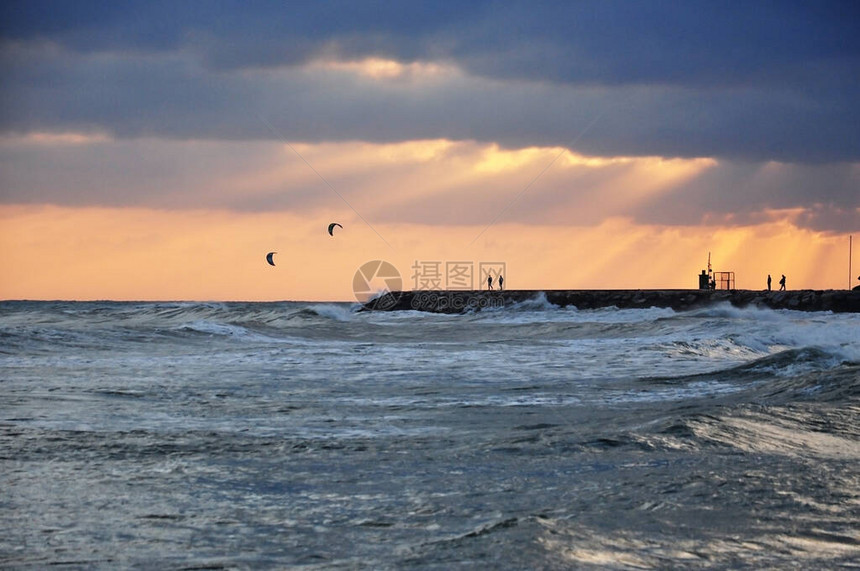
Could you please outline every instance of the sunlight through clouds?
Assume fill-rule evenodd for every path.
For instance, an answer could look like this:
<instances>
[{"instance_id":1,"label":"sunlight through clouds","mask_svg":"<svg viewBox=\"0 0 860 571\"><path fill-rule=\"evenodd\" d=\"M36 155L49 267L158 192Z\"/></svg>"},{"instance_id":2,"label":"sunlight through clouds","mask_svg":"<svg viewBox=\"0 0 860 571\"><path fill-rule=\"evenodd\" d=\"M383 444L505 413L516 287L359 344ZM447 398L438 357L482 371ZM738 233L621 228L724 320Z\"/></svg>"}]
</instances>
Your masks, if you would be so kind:
<instances>
[{"instance_id":1,"label":"sunlight through clouds","mask_svg":"<svg viewBox=\"0 0 860 571\"><path fill-rule=\"evenodd\" d=\"M390 81L394 80L416 82L426 82L446 80L463 75L460 71L453 66L434 62L416 62L404 63L395 60L378 58L367 58L359 61L348 61L331 59L317 60L310 63L305 66L308 71L332 71L351 74L376 80Z\"/></svg>"}]
</instances>

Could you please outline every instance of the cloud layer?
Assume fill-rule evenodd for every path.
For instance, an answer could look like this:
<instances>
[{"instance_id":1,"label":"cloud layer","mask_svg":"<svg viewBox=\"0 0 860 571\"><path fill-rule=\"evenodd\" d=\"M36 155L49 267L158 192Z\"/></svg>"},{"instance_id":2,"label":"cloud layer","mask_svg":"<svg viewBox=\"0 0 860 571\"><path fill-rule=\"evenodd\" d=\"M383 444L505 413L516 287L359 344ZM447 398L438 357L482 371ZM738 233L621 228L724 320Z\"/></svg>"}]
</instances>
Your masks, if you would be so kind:
<instances>
[{"instance_id":1,"label":"cloud layer","mask_svg":"<svg viewBox=\"0 0 860 571\"><path fill-rule=\"evenodd\" d=\"M588 155L698 157L805 162L856 161L860 155L860 110L860 40L855 32L860 6L852 2L755 2L725 5L708 2L605 2L585 3L353 3L97 3L13 2L4 4L2 36L3 110L0 129L7 131L94 129L125 137L270 139L282 137L310 142L356 140L383 142L429 139L494 141L512 147L564 145ZM443 72L371 76L356 68L314 66L314 62L359 62L376 60L443 66Z\"/></svg>"}]
</instances>

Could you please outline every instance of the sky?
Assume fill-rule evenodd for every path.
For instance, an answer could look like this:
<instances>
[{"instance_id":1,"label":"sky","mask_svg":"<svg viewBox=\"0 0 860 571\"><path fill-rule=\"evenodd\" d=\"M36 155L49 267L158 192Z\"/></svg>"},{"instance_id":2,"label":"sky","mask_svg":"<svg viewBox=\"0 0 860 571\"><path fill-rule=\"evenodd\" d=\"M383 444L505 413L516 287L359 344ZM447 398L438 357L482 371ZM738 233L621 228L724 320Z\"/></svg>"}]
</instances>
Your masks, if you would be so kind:
<instances>
[{"instance_id":1,"label":"sky","mask_svg":"<svg viewBox=\"0 0 860 571\"><path fill-rule=\"evenodd\" d=\"M353 301L356 271L367 261L386 260L398 269L404 286L462 287L464 271L478 288L486 268L502 269L509 289L605 289L696 288L700 270L734 271L737 288L764 289L767 275L786 275L788 289L840 289L858 284L860 255L850 260L849 244L860 230L860 2L779 1L344 2L92 2L27 0L0 3L0 299L231 300ZM329 222L342 224L329 236Z\"/></svg>"}]
</instances>

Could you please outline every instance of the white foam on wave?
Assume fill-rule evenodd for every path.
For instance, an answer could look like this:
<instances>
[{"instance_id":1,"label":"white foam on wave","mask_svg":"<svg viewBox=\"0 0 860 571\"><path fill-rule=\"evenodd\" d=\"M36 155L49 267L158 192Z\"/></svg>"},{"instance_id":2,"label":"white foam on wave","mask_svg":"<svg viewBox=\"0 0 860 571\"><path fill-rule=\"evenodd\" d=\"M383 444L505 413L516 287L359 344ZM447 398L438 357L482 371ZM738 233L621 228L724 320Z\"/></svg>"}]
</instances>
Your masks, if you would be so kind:
<instances>
[{"instance_id":1,"label":"white foam on wave","mask_svg":"<svg viewBox=\"0 0 860 571\"><path fill-rule=\"evenodd\" d=\"M860 362L860 316L839 316L844 317L822 322L813 322L807 327L794 331L789 330L780 335L786 342L794 341L799 345L817 347L851 362Z\"/></svg>"},{"instance_id":2,"label":"white foam on wave","mask_svg":"<svg viewBox=\"0 0 860 571\"><path fill-rule=\"evenodd\" d=\"M558 310L560 307L548 301L545 292L540 291L534 297L515 303L511 306L511 309L516 310L541 311Z\"/></svg>"},{"instance_id":3,"label":"white foam on wave","mask_svg":"<svg viewBox=\"0 0 860 571\"><path fill-rule=\"evenodd\" d=\"M860 316L852 314L818 316L791 312L795 315L783 315L781 320L773 323L773 327L758 327L739 334L736 338L739 342L752 347L766 346L771 354L790 348L816 348L846 361L860 362Z\"/></svg>"},{"instance_id":4,"label":"white foam on wave","mask_svg":"<svg viewBox=\"0 0 860 571\"><path fill-rule=\"evenodd\" d=\"M351 308L345 305L323 304L315 304L309 307L309 309L321 317L332 319L338 321L344 322L352 320L354 314Z\"/></svg>"},{"instance_id":5,"label":"white foam on wave","mask_svg":"<svg viewBox=\"0 0 860 571\"><path fill-rule=\"evenodd\" d=\"M503 308L488 308L482 310L475 315L507 323L558 322L589 323L605 323L610 324L647 322L676 316L674 309L657 307L621 309L615 306L590 309L579 309L573 305L561 307L548 301L544 292L540 292L532 298Z\"/></svg>"},{"instance_id":6,"label":"white foam on wave","mask_svg":"<svg viewBox=\"0 0 860 571\"><path fill-rule=\"evenodd\" d=\"M816 348L843 360L860 363L860 315L851 313L811 312L753 307L738 308L726 303L679 314L684 319L692 318L697 321L694 329L688 332L693 342L711 338L722 339L750 352L750 357L771 355L790 349Z\"/></svg>"}]
</instances>

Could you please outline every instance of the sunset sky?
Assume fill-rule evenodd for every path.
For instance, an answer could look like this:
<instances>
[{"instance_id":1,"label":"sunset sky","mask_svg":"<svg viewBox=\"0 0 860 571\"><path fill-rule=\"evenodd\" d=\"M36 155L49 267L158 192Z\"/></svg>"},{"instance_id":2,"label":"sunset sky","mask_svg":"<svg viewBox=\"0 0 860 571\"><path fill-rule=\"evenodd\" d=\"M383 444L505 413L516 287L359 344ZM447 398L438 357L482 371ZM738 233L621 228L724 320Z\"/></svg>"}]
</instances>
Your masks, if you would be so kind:
<instances>
[{"instance_id":1,"label":"sunset sky","mask_svg":"<svg viewBox=\"0 0 860 571\"><path fill-rule=\"evenodd\" d=\"M734 271L738 288L763 289L767 275L786 275L789 288L837 289L859 284L860 259L860 2L547 1L543 2L45 2L29 0L0 3L0 299L233 300L353 300L353 275L364 262L380 259L396 265L409 289L429 262L471 264L489 263L503 263L509 288L694 288L710 254L714 271ZM853 275L849 275L849 240L854 235ZM335 220L344 226L331 237L325 230ZM274 268L265 262L269 251L276 251Z\"/></svg>"}]
</instances>

